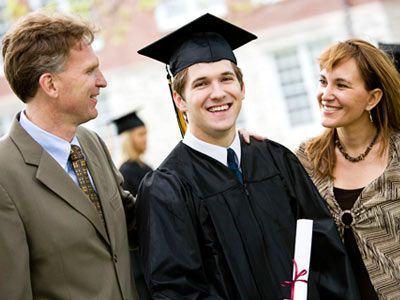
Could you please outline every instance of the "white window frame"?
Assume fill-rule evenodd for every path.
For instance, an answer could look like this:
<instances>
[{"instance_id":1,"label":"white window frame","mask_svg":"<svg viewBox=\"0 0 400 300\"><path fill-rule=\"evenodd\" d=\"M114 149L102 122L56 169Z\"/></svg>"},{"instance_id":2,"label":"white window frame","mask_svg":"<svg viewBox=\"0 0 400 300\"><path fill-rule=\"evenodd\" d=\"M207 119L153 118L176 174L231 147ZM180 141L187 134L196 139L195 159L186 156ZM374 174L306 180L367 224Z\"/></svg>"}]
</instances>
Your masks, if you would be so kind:
<instances>
[{"instance_id":1,"label":"white window frame","mask_svg":"<svg viewBox=\"0 0 400 300\"><path fill-rule=\"evenodd\" d=\"M319 39L321 40L310 41L301 45L289 47L276 51L273 55L276 63L276 56L285 51L293 51L298 67L298 73L301 77L301 87L304 93L304 103L306 106L299 111L308 111L307 116L302 118L304 121L296 121L293 115L296 115L296 110L292 110L289 103L290 97L287 97L287 93L284 89L281 75L279 71L280 69L279 65L277 65L277 70L283 97L285 102L289 122L291 127L306 126L311 125L317 120L315 120L318 115L318 107L315 103L315 93L318 83L319 72L318 59L318 55L322 52L324 48L330 44L330 39Z\"/></svg>"},{"instance_id":2,"label":"white window frame","mask_svg":"<svg viewBox=\"0 0 400 300\"><path fill-rule=\"evenodd\" d=\"M308 99L309 95L304 78L302 65L300 60L298 48L294 47L291 47L274 53L274 58L277 65L277 69L283 96L286 104L286 109L291 127L302 126L313 122L313 117L311 105ZM285 61L284 52L288 53L286 60L286 66L282 65ZM292 61L288 61L289 58Z\"/></svg>"}]
</instances>

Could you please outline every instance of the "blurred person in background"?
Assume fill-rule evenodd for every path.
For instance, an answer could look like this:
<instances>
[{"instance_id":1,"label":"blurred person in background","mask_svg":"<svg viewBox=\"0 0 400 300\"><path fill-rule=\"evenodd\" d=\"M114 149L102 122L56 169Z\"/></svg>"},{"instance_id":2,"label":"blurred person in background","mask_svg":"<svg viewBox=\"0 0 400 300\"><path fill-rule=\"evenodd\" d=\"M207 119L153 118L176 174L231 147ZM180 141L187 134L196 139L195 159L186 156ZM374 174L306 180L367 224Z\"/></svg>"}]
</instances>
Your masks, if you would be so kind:
<instances>
[{"instance_id":1,"label":"blurred person in background","mask_svg":"<svg viewBox=\"0 0 400 300\"><path fill-rule=\"evenodd\" d=\"M122 189L122 177L114 165L105 144L98 135L80 125L97 117L98 113L96 106L101 89L106 87L107 83L99 67L99 61L91 46L95 30L92 25L72 16L46 14L35 11L20 19L5 35L2 44L2 52L5 76L17 96L26 106L14 119L8 134L0 142L0 298L10 300L56 299L61 300L95 299L100 300L135 300L137 296L130 270L127 227L133 228L134 197Z\"/></svg>"},{"instance_id":2,"label":"blurred person in background","mask_svg":"<svg viewBox=\"0 0 400 300\"><path fill-rule=\"evenodd\" d=\"M134 195L136 195L140 183L145 174L153 169L145 163L143 161L141 157L145 152L147 148L147 129L143 121L138 116L136 110L116 119L113 121L117 128L117 132L121 135L122 141L122 158L123 162L119 169L124 178L124 182L123 187L128 190Z\"/></svg>"},{"instance_id":3,"label":"blurred person in background","mask_svg":"<svg viewBox=\"0 0 400 300\"><path fill-rule=\"evenodd\" d=\"M152 170L152 168L143 162L141 158L147 147L147 129L143 121L138 116L136 110L114 120L113 121L117 128L117 133L121 135L122 139L122 156L123 162L119 169L124 178L123 188L130 191L134 195L136 195L141 181L145 174ZM130 250L132 265L132 271L135 279L136 285L140 300L145 300L150 298L144 278L138 255L138 247Z\"/></svg>"},{"instance_id":4,"label":"blurred person in background","mask_svg":"<svg viewBox=\"0 0 400 300\"><path fill-rule=\"evenodd\" d=\"M350 257L362 299L400 299L400 126L400 76L391 60L379 49L367 42L359 39L352 39L342 42L338 42L324 51L320 57L320 78L316 96L320 108L322 124L326 129L322 134L301 144L297 154L330 209Z\"/></svg>"}]
</instances>

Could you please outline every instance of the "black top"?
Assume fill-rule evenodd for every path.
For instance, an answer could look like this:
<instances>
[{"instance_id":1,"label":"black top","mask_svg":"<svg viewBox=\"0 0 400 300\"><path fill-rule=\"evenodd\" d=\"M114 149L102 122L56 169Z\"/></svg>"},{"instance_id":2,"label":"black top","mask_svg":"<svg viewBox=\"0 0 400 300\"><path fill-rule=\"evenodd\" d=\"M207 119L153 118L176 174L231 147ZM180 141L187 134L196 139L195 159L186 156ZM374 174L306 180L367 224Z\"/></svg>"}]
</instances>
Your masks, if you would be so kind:
<instances>
[{"instance_id":1,"label":"black top","mask_svg":"<svg viewBox=\"0 0 400 300\"><path fill-rule=\"evenodd\" d=\"M153 169L144 163L130 160L122 164L119 170L120 171L124 178L123 188L131 192L131 194L135 196L137 193L139 185L142 179L145 175L147 173L151 171Z\"/></svg>"},{"instance_id":2,"label":"black top","mask_svg":"<svg viewBox=\"0 0 400 300\"><path fill-rule=\"evenodd\" d=\"M358 299L357 288L345 250L329 212L317 190L294 154L282 146L271 141L252 141L250 145L241 142L241 164L244 180L243 186L230 169L216 160L192 149L180 142L158 169L146 175L139 189L137 201L137 220L140 255L147 283L154 299L178 299L281 300L290 297L290 286L281 286L283 282L292 278L295 232L297 219L306 218L314 220L311 263L308 286L308 300Z\"/></svg>"},{"instance_id":3,"label":"black top","mask_svg":"<svg viewBox=\"0 0 400 300\"><path fill-rule=\"evenodd\" d=\"M379 300L370 280L369 276L363 261L353 233L351 228L345 228L344 233L344 243L352 264L356 280L358 284L361 298L363 300ZM363 188L351 190L346 190L334 187L334 192L335 198L342 210L350 210L359 196L363 189Z\"/></svg>"}]
</instances>

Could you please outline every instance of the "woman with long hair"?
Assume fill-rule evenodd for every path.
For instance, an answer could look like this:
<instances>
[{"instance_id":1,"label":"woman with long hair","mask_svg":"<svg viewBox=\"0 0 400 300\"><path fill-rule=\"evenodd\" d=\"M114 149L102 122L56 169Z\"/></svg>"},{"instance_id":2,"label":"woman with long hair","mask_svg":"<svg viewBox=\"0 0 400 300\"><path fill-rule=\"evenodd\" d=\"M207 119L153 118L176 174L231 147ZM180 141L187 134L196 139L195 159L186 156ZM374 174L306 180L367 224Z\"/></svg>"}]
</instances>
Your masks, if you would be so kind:
<instances>
[{"instance_id":1,"label":"woman with long hair","mask_svg":"<svg viewBox=\"0 0 400 300\"><path fill-rule=\"evenodd\" d=\"M362 299L400 299L400 107L400 76L391 60L385 53L366 41L358 39L350 39L335 44L324 51L320 57L320 74L317 98L321 114L322 124L326 129L322 134L301 144L296 153L328 205L349 254L359 287Z\"/></svg>"}]
</instances>

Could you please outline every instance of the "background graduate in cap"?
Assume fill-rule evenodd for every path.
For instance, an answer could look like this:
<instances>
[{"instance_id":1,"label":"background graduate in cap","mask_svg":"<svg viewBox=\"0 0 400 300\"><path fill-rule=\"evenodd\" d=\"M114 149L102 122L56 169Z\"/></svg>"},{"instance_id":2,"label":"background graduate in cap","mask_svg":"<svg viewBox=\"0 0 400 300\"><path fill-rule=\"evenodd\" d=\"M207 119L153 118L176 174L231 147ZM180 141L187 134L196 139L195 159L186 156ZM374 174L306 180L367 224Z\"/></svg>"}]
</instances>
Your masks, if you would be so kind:
<instances>
[{"instance_id":1,"label":"background graduate in cap","mask_svg":"<svg viewBox=\"0 0 400 300\"><path fill-rule=\"evenodd\" d=\"M242 74L232 50L256 38L253 34L211 15L206 14L138 52L167 64L173 77L172 93L175 105L188 121L186 134L157 170L146 174L139 189L137 200L137 220L139 239L139 249L146 280L153 299L207 299L278 300L290 297L291 288L280 284L292 278L295 230L297 218L314 219L311 264L308 285L308 299L343 299L354 300L358 298L350 265L335 226L327 209L314 186L294 154L279 144L271 141L253 141L249 144L243 143L236 130L236 122L245 92Z\"/></svg>"},{"instance_id":2,"label":"background graduate in cap","mask_svg":"<svg viewBox=\"0 0 400 300\"><path fill-rule=\"evenodd\" d=\"M143 121L138 116L136 110L112 121L117 126L117 133L121 135L122 139L122 154L124 162L119 169L124 178L124 188L130 191L134 195L136 195L140 182L146 173L152 170L152 168L142 161L142 157L147 147L147 129Z\"/></svg>"},{"instance_id":3,"label":"background graduate in cap","mask_svg":"<svg viewBox=\"0 0 400 300\"><path fill-rule=\"evenodd\" d=\"M140 183L145 174L151 171L153 169L143 162L141 158L142 154L146 151L147 143L147 130L143 121L138 116L136 110L111 121L117 126L117 133L121 135L122 139L122 153L124 162L119 169L124 178L123 188L130 191L132 195L136 195ZM145 283L138 256L138 249L130 249L132 271L134 276L137 290L140 300L150 299L148 291Z\"/></svg>"}]
</instances>

